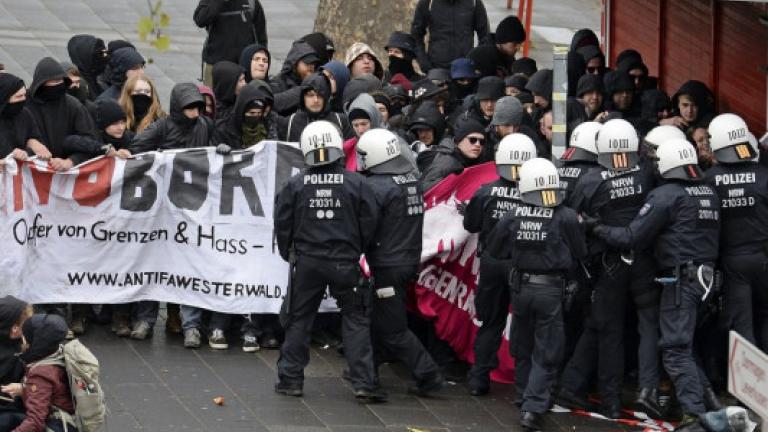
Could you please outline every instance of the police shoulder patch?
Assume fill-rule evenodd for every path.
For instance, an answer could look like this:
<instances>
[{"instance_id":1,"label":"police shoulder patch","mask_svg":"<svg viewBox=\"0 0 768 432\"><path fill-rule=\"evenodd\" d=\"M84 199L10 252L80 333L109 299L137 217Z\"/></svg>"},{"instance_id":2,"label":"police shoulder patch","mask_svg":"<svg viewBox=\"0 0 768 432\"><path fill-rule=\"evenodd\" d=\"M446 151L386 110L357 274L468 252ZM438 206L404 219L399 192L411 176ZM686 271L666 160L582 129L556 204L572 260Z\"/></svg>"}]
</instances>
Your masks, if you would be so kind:
<instances>
[{"instance_id":1,"label":"police shoulder patch","mask_svg":"<svg viewBox=\"0 0 768 432\"><path fill-rule=\"evenodd\" d=\"M639 216L645 216L652 208L652 204L648 203L645 203L642 207L639 212Z\"/></svg>"}]
</instances>

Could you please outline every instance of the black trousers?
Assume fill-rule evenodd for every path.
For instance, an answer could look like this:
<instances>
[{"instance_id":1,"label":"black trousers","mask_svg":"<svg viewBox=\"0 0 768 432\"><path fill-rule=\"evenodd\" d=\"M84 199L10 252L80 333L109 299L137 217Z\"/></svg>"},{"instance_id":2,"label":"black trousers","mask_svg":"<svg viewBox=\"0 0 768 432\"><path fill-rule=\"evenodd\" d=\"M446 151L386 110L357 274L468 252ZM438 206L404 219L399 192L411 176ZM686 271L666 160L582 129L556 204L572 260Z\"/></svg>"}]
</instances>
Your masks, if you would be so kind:
<instances>
[{"instance_id":1,"label":"black trousers","mask_svg":"<svg viewBox=\"0 0 768 432\"><path fill-rule=\"evenodd\" d=\"M372 267L374 283L372 318L372 329L375 363L378 367L379 358L388 358L393 357L402 361L407 365L417 382L421 382L432 377L438 372L438 368L433 359L416 336L409 330L408 326L405 303L407 286L416 275L418 266L402 266L398 267Z\"/></svg>"},{"instance_id":2,"label":"black trousers","mask_svg":"<svg viewBox=\"0 0 768 432\"><path fill-rule=\"evenodd\" d=\"M370 331L370 321L371 293L358 288L360 277L359 263L355 262L330 262L301 256L296 264L291 286L281 308L281 320L285 333L285 341L281 347L280 356L277 363L278 377L281 382L288 385L303 385L305 368L309 361L309 350L312 326L327 286L341 309L342 319L342 334L345 348L344 352L349 367L352 384L355 389L375 390L373 358Z\"/></svg>"},{"instance_id":3,"label":"black trousers","mask_svg":"<svg viewBox=\"0 0 768 432\"><path fill-rule=\"evenodd\" d=\"M565 336L562 315L562 303L563 287L529 283L522 283L519 292L512 292L512 302L514 314L512 332L510 337L511 353L515 358L516 366L516 388L522 410L542 414L549 410L551 393L562 358L565 345Z\"/></svg>"},{"instance_id":4,"label":"black trousers","mask_svg":"<svg viewBox=\"0 0 768 432\"><path fill-rule=\"evenodd\" d=\"M585 392L591 376L596 372L599 392L604 406L619 406L624 373L624 325L627 302L632 302L637 313L640 342L638 349L639 387L644 388L657 388L659 380L659 287L654 281L655 269L650 255L637 253L631 266L623 262L617 252L608 252L603 257L594 287L593 300L585 328L561 377L561 386L577 394Z\"/></svg>"},{"instance_id":5,"label":"black trousers","mask_svg":"<svg viewBox=\"0 0 768 432\"><path fill-rule=\"evenodd\" d=\"M724 282L725 318L729 328L734 330L764 351L768 351L768 255L762 252L753 254L723 257L721 261L725 275Z\"/></svg>"},{"instance_id":6,"label":"black trousers","mask_svg":"<svg viewBox=\"0 0 768 432\"><path fill-rule=\"evenodd\" d=\"M486 253L481 259L478 285L475 300L476 317L483 322L477 332L474 347L475 361L469 373L469 385L474 388L487 389L490 384L490 374L499 364L497 355L501 342L502 334L506 326L509 313L510 301L509 275L511 268L508 262L495 259Z\"/></svg>"}]
</instances>

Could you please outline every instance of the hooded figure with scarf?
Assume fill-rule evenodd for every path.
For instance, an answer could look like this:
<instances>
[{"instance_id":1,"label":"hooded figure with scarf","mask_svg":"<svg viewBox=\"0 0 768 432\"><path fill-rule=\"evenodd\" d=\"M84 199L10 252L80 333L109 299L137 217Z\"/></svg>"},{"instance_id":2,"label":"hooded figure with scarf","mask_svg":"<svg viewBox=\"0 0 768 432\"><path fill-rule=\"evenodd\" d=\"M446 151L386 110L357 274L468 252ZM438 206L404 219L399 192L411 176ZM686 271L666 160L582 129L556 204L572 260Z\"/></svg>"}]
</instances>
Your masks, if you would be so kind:
<instances>
[{"instance_id":1,"label":"hooded figure with scarf","mask_svg":"<svg viewBox=\"0 0 768 432\"><path fill-rule=\"evenodd\" d=\"M221 61L214 64L212 73L213 85L212 89L215 95L216 106L215 109L215 117L217 125L227 123L233 111L237 95L245 83L244 76L244 70L239 64L228 61Z\"/></svg>"},{"instance_id":2,"label":"hooded figure with scarf","mask_svg":"<svg viewBox=\"0 0 768 432\"><path fill-rule=\"evenodd\" d=\"M244 149L252 146L263 140L278 140L278 115L272 111L273 97L269 85L262 80L253 80L243 88L237 97L233 112L227 123L217 125L216 132L216 142L226 144L233 149Z\"/></svg>"},{"instance_id":3,"label":"hooded figure with scarf","mask_svg":"<svg viewBox=\"0 0 768 432\"><path fill-rule=\"evenodd\" d=\"M12 296L6 296L0 299L0 387L15 383L21 382L24 374L24 367L19 358L22 346L20 330L24 320L31 314L31 307L24 302ZM4 393L0 393L0 430L11 430L20 424L24 417L24 410L21 400Z\"/></svg>"},{"instance_id":4,"label":"hooded figure with scarf","mask_svg":"<svg viewBox=\"0 0 768 432\"><path fill-rule=\"evenodd\" d=\"M302 81L309 77L300 75L299 69L303 69L309 66L309 70L314 71L314 65L320 60L312 46L305 42L297 41L292 46L286 57L281 70L279 74L271 79L269 83L275 98L274 110L279 114L285 116L292 114L300 107L300 95L302 91Z\"/></svg>"},{"instance_id":5,"label":"hooded figure with scarf","mask_svg":"<svg viewBox=\"0 0 768 432\"><path fill-rule=\"evenodd\" d=\"M131 153L135 154L150 151L204 147L212 145L212 141L214 128L213 121L201 114L205 108L205 101L194 83L179 83L173 87L170 98L170 114L152 124L136 136L130 147ZM199 114L191 117L185 114L185 109L197 109Z\"/></svg>"},{"instance_id":6,"label":"hooded figure with scarf","mask_svg":"<svg viewBox=\"0 0 768 432\"><path fill-rule=\"evenodd\" d=\"M88 155L67 152L63 146L65 139L76 140L80 138L88 140L95 139L95 129L91 118L85 107L74 97L66 93L70 80L64 70L59 63L50 57L46 57L39 62L35 70L32 83L28 92L29 103L24 108L31 116L40 130L42 141L48 149L52 155L52 166L58 170L68 169L88 159Z\"/></svg>"},{"instance_id":7,"label":"hooded figure with scarf","mask_svg":"<svg viewBox=\"0 0 768 432\"><path fill-rule=\"evenodd\" d=\"M93 101L107 88L101 86L98 80L98 76L103 73L109 61L107 49L103 40L92 35L86 34L81 34L71 37L67 45L68 53L71 61L77 68L82 78L87 84L87 99Z\"/></svg>"},{"instance_id":8,"label":"hooded figure with scarf","mask_svg":"<svg viewBox=\"0 0 768 432\"><path fill-rule=\"evenodd\" d=\"M44 432L49 427L55 430L61 430L62 426L61 420L54 420L50 414L54 411L54 407L74 416L75 410L69 385L69 380L65 368L58 364L49 364L48 360L52 360L61 357L61 347L66 341L67 325L63 318L57 315L38 314L27 319L22 326L22 333L29 347L19 356L26 366L24 378L24 384L21 393L26 413L26 417L23 421L13 432Z\"/></svg>"},{"instance_id":9,"label":"hooded figure with scarf","mask_svg":"<svg viewBox=\"0 0 768 432\"><path fill-rule=\"evenodd\" d=\"M110 86L106 89L98 96L97 100L107 99L119 100L123 86L129 77L129 73L135 74L139 74L144 70L145 60L137 50L131 47L125 47L117 50L112 54L109 60L110 72L109 80Z\"/></svg>"},{"instance_id":10,"label":"hooded figure with scarf","mask_svg":"<svg viewBox=\"0 0 768 432\"><path fill-rule=\"evenodd\" d=\"M34 148L40 151L46 147L41 143L42 136L36 124L29 111L23 110L27 101L26 97L18 101L11 102L11 99L20 99L14 97L19 91L25 88L24 83L20 78L8 73L1 73L0 78L0 158L4 158L9 154L13 152L17 158L26 158L26 148Z\"/></svg>"},{"instance_id":11,"label":"hooded figure with scarf","mask_svg":"<svg viewBox=\"0 0 768 432\"><path fill-rule=\"evenodd\" d=\"M348 139L354 137L354 132L346 116L331 110L330 102L331 94L330 86L326 77L320 73L309 75L302 83L300 97L299 96L300 105L299 110L288 118L280 127L278 135L282 141L295 142L299 142L302 131L309 123L320 120L326 120L337 126L343 138ZM318 110L307 105L307 99L314 95L322 100L322 107Z\"/></svg>"}]
</instances>

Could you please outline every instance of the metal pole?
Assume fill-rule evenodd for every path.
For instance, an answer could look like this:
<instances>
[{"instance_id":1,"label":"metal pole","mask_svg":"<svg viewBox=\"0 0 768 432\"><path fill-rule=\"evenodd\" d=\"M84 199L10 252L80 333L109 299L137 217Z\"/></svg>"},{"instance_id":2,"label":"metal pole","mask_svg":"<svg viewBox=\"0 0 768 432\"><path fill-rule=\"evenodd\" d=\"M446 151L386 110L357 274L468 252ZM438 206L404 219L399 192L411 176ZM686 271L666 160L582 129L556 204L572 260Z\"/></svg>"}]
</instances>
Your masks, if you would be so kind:
<instances>
[{"instance_id":1,"label":"metal pole","mask_svg":"<svg viewBox=\"0 0 768 432\"><path fill-rule=\"evenodd\" d=\"M566 104L568 88L567 59L568 51L568 47L560 46L553 47L553 83L552 102L553 122L552 129L553 133L552 142L552 154L553 160L560 159L566 148L566 127L567 123L566 112Z\"/></svg>"}]
</instances>

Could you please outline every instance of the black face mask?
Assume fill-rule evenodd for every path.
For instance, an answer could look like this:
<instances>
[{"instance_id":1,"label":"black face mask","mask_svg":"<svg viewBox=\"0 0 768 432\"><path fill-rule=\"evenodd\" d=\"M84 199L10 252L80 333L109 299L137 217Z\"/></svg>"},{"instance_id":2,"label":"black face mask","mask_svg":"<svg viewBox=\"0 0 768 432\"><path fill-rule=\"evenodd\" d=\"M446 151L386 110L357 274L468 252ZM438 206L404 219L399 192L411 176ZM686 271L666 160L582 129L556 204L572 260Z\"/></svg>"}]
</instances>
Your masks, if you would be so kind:
<instances>
[{"instance_id":1,"label":"black face mask","mask_svg":"<svg viewBox=\"0 0 768 432\"><path fill-rule=\"evenodd\" d=\"M88 90L84 87L82 83L79 87L71 87L67 89L67 93L79 100L81 103L85 104L88 96Z\"/></svg>"},{"instance_id":2,"label":"black face mask","mask_svg":"<svg viewBox=\"0 0 768 432\"><path fill-rule=\"evenodd\" d=\"M389 56L389 70L392 75L399 73L401 73L407 77L408 77L414 73L413 65L412 64L412 60L407 58L402 58L394 56Z\"/></svg>"},{"instance_id":3,"label":"black face mask","mask_svg":"<svg viewBox=\"0 0 768 432\"><path fill-rule=\"evenodd\" d=\"M64 83L53 86L46 86L44 85L40 86L36 93L36 97L48 102L57 101L63 98L66 93L66 88Z\"/></svg>"},{"instance_id":4,"label":"black face mask","mask_svg":"<svg viewBox=\"0 0 768 432\"><path fill-rule=\"evenodd\" d=\"M94 53L92 61L92 71L94 75L98 75L103 73L109 61L109 57L105 51L98 50Z\"/></svg>"},{"instance_id":5,"label":"black face mask","mask_svg":"<svg viewBox=\"0 0 768 432\"><path fill-rule=\"evenodd\" d=\"M242 123L244 127L250 128L254 128L258 126L262 121L263 117L259 116L245 116L243 117L243 121Z\"/></svg>"},{"instance_id":6,"label":"black face mask","mask_svg":"<svg viewBox=\"0 0 768 432\"><path fill-rule=\"evenodd\" d=\"M472 82L471 84L463 85L456 82L451 82L452 92L456 100L463 100L467 96L476 92L476 82Z\"/></svg>"},{"instance_id":7,"label":"black face mask","mask_svg":"<svg viewBox=\"0 0 768 432\"><path fill-rule=\"evenodd\" d=\"M171 113L171 117L174 123L183 129L189 129L196 125L199 117L194 118L190 118L186 116L183 112L179 113Z\"/></svg>"},{"instance_id":8,"label":"black face mask","mask_svg":"<svg viewBox=\"0 0 768 432\"><path fill-rule=\"evenodd\" d=\"M11 103L7 103L4 107L0 116L4 118L15 118L19 114L20 114L24 107L27 100L19 102Z\"/></svg>"},{"instance_id":9,"label":"black face mask","mask_svg":"<svg viewBox=\"0 0 768 432\"><path fill-rule=\"evenodd\" d=\"M137 122L144 118L146 114L147 114L152 103L152 99L150 96L143 94L139 94L135 95L132 95L131 98L133 105L133 112L136 123Z\"/></svg>"}]
</instances>

